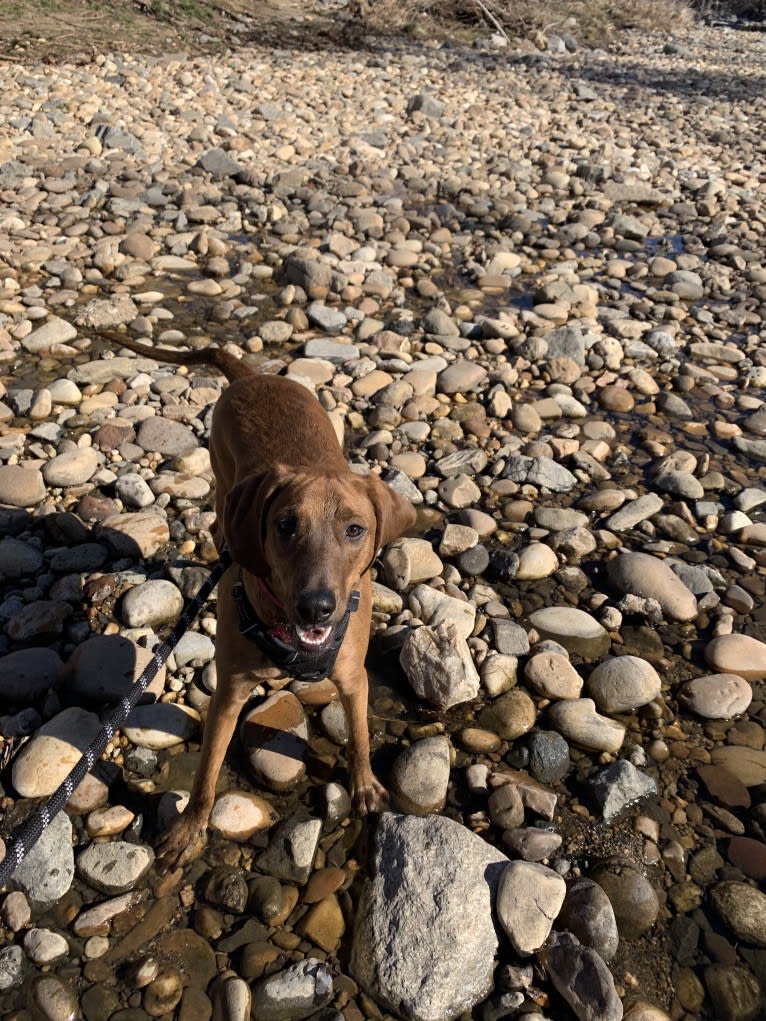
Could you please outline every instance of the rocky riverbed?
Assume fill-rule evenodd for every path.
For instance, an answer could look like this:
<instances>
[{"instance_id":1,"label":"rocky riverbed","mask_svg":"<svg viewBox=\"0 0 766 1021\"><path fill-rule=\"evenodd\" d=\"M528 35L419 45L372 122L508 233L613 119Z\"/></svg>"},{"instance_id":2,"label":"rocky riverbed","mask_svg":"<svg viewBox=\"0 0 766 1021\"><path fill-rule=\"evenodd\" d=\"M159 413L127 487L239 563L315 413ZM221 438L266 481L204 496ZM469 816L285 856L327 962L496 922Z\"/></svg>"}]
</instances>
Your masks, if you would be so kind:
<instances>
[{"instance_id":1,"label":"rocky riverbed","mask_svg":"<svg viewBox=\"0 0 766 1021\"><path fill-rule=\"evenodd\" d=\"M0 899L0 1001L4 1018L219 1021L259 1021L500 1018L746 1021L763 1016L766 981L766 517L766 97L766 36L700 27L675 38L625 35L606 51L551 37L547 50L370 41L367 48L238 49L224 55L104 56L79 64L0 63L0 751L4 835L53 791L137 675L214 560L207 431L222 379L209 370L182 371L106 344L93 328L125 329L151 346L222 346L269 372L285 372L316 391L358 471L377 471L419 507L417 531L389 548L377 564L370 717L375 766L395 810L373 823L350 819L345 768L346 725L331 684L276 683L256 692L228 758L206 855L177 874L155 869L152 842L183 805L197 759L204 710L214 687L215 599L210 602L99 762ZM277 734L267 747L253 738L267 726Z\"/></svg>"}]
</instances>

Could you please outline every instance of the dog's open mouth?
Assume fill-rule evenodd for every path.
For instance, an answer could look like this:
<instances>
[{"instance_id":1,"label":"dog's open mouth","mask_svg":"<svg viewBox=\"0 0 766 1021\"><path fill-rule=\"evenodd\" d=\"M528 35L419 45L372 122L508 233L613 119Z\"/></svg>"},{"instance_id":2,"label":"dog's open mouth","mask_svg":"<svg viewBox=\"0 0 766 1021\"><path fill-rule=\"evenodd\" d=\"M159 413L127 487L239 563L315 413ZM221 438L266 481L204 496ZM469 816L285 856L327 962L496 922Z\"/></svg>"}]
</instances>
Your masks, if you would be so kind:
<instances>
[{"instance_id":1,"label":"dog's open mouth","mask_svg":"<svg viewBox=\"0 0 766 1021\"><path fill-rule=\"evenodd\" d=\"M297 625L291 626L284 623L279 623L270 629L272 637L285 645L295 647L312 652L322 652L330 643L334 630L332 626L323 627L317 626L310 626L306 627Z\"/></svg>"},{"instance_id":2,"label":"dog's open mouth","mask_svg":"<svg viewBox=\"0 0 766 1021\"><path fill-rule=\"evenodd\" d=\"M334 628L330 626L324 627L317 626L303 627L296 625L295 630L299 644L304 648L311 651L321 651L327 646L331 638Z\"/></svg>"}]
</instances>

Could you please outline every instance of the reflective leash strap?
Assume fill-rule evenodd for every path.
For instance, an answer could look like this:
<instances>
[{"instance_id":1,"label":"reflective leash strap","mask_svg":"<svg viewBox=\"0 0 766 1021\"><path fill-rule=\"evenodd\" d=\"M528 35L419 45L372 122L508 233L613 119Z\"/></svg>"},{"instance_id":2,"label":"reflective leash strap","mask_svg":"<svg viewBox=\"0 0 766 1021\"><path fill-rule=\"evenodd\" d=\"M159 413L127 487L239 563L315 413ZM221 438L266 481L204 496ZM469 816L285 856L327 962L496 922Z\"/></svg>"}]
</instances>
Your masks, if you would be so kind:
<instances>
[{"instance_id":1,"label":"reflective leash strap","mask_svg":"<svg viewBox=\"0 0 766 1021\"><path fill-rule=\"evenodd\" d=\"M4 858L0 864L0 889L6 884L53 819L64 807L80 783L93 767L120 726L124 724L130 712L199 612L223 574L231 563L230 554L225 550L194 598L184 610L167 639L157 646L152 659L126 695L118 704L86 751L45 805L21 826L9 844Z\"/></svg>"}]
</instances>

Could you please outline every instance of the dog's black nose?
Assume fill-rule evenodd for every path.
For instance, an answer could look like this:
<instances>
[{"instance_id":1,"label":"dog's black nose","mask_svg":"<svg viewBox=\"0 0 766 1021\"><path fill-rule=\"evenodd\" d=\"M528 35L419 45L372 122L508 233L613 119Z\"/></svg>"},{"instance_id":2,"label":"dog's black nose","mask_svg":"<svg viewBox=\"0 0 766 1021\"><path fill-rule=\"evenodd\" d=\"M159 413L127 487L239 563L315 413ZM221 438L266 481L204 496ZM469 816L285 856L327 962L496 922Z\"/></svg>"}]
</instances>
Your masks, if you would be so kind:
<instances>
[{"instance_id":1,"label":"dog's black nose","mask_svg":"<svg viewBox=\"0 0 766 1021\"><path fill-rule=\"evenodd\" d=\"M331 617L336 608L335 595L329 590L320 589L316 590L305 591L300 594L297 601L297 610L303 622L314 625L323 624Z\"/></svg>"}]
</instances>

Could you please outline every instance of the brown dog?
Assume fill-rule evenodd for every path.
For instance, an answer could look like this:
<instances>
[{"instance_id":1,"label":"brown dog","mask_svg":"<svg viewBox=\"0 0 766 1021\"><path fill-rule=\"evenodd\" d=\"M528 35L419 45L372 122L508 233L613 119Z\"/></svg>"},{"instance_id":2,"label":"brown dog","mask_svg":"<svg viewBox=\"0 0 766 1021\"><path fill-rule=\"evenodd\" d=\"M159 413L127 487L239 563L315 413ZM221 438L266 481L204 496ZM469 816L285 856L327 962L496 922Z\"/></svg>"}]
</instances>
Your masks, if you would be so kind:
<instances>
[{"instance_id":1,"label":"brown dog","mask_svg":"<svg viewBox=\"0 0 766 1021\"><path fill-rule=\"evenodd\" d=\"M355 811L361 814L376 810L386 793L371 770L367 718L368 684L365 662L371 623L371 566L377 550L415 523L413 506L374 475L362 478L350 471L329 419L314 396L300 384L285 377L257 373L218 347L189 352L150 348L117 334L104 334L109 340L144 355L177 364L213 364L231 382L214 407L210 439L211 464L216 478L214 539L220 551L226 545L233 561L219 584L216 647L217 686L211 700L205 724L200 763L187 809L160 842L159 853L166 864L177 867L194 857L203 847L219 772L241 710L256 683L274 673L275 660L292 661L284 671L312 679L329 675L336 685L349 723L350 790ZM250 637L257 632L263 641L257 644Z\"/></svg>"}]
</instances>

